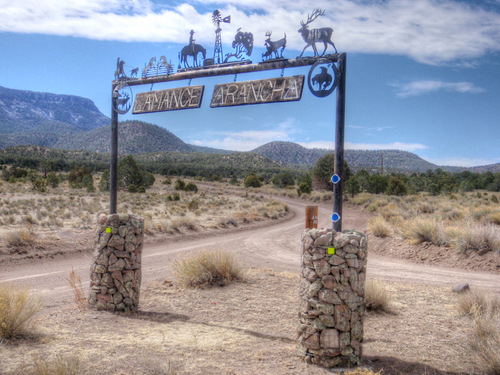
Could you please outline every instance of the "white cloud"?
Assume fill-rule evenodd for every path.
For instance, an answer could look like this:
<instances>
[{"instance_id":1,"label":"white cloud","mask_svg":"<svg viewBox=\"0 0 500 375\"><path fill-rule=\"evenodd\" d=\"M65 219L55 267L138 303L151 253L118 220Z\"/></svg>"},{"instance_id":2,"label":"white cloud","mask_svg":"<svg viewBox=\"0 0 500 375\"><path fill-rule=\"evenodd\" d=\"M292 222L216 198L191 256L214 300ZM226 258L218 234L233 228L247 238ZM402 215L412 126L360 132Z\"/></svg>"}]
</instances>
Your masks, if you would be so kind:
<instances>
[{"instance_id":1,"label":"white cloud","mask_svg":"<svg viewBox=\"0 0 500 375\"><path fill-rule=\"evenodd\" d=\"M219 132L210 132L206 133L206 139L197 139L190 142L196 145L205 146L227 150L240 151L250 151L266 143L274 141L293 141L289 136L301 131L295 126L295 121L292 117L277 125L274 129L245 131Z\"/></svg>"},{"instance_id":2,"label":"white cloud","mask_svg":"<svg viewBox=\"0 0 500 375\"><path fill-rule=\"evenodd\" d=\"M309 28L331 27L335 29L333 39L340 51L405 55L423 63L437 64L480 57L490 52L500 51L500 13L475 5L453 0L390 0L373 2L349 0L308 0L292 2L288 0L237 0L199 1L198 9L186 2L177 6L164 5L151 0L79 0L65 1L43 0L22 0L14 1L0 0L0 32L37 33L80 37L103 40L180 43L189 39L189 30L194 29L198 43L213 44L214 28L211 19L211 11L198 11L213 5L214 9L222 4L222 15L232 15L232 23L223 26L223 42L229 44L238 26L253 33L256 46L263 46L266 30L272 29L277 39L286 33L288 50L301 51L306 45L297 31L308 12L317 6L326 10L326 15L314 21Z\"/></svg>"},{"instance_id":3,"label":"white cloud","mask_svg":"<svg viewBox=\"0 0 500 375\"><path fill-rule=\"evenodd\" d=\"M379 150L394 149L413 152L419 150L427 149L428 147L424 145L416 143L415 144L399 142L388 143L384 144L366 143L359 143L345 142L344 149L365 150ZM310 142L297 142L301 145L307 148L315 148L334 149L335 144L334 142L320 141L312 141Z\"/></svg>"},{"instance_id":4,"label":"white cloud","mask_svg":"<svg viewBox=\"0 0 500 375\"><path fill-rule=\"evenodd\" d=\"M466 93L481 93L485 90L469 82L447 82L431 80L421 80L403 84L399 83L390 84L397 89L396 95L403 98L406 97L416 96L439 91Z\"/></svg>"},{"instance_id":5,"label":"white cloud","mask_svg":"<svg viewBox=\"0 0 500 375\"><path fill-rule=\"evenodd\" d=\"M459 157L437 158L431 158L423 156L424 159L430 162L440 166L451 166L468 167L489 165L491 164L500 163L500 158L487 159L485 158L467 158Z\"/></svg>"}]
</instances>

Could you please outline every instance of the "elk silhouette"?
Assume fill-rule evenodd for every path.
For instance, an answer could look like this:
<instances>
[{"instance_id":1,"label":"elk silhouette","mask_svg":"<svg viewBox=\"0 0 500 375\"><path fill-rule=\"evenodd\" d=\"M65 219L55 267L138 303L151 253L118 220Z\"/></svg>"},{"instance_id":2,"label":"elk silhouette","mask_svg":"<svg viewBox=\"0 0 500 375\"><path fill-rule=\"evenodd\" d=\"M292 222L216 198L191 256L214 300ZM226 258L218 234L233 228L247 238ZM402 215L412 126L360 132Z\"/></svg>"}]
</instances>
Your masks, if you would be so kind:
<instances>
[{"instance_id":1,"label":"elk silhouette","mask_svg":"<svg viewBox=\"0 0 500 375\"><path fill-rule=\"evenodd\" d=\"M301 21L301 27L298 31L302 36L304 40L307 44L304 48L300 56L301 57L306 49L311 45L314 51L314 56L318 56L318 52L316 47L316 43L320 42L324 43L324 50L321 55L325 54L328 44L331 44L335 50L337 54L337 50L334 44L331 40L333 29L329 27L308 30L308 25L320 16L324 16L325 11L318 8L313 10L312 14L308 16L307 20L305 23Z\"/></svg>"}]
</instances>

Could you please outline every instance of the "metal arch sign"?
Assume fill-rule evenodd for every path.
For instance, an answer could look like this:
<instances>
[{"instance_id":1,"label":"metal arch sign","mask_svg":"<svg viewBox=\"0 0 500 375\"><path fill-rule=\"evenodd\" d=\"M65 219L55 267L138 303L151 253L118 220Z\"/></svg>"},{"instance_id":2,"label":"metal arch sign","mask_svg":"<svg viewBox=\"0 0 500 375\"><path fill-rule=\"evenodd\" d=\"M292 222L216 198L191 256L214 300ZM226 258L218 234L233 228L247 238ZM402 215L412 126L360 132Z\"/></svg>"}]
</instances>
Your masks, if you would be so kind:
<instances>
[{"instance_id":1,"label":"metal arch sign","mask_svg":"<svg viewBox=\"0 0 500 375\"><path fill-rule=\"evenodd\" d=\"M198 86L189 86L155 91L143 92L137 94L135 100L134 107L132 113L138 114L187 109L199 108L201 104L204 90L203 84Z\"/></svg>"},{"instance_id":2,"label":"metal arch sign","mask_svg":"<svg viewBox=\"0 0 500 375\"><path fill-rule=\"evenodd\" d=\"M132 105L133 95L131 87L124 83L121 83L114 89L113 94L113 108L116 113L121 114L126 114L130 109Z\"/></svg>"},{"instance_id":3,"label":"metal arch sign","mask_svg":"<svg viewBox=\"0 0 500 375\"><path fill-rule=\"evenodd\" d=\"M215 86L210 107L214 108L219 107L235 106L251 104L257 104L281 102L296 101L300 100L302 95L304 79L304 75L275 78L259 80L219 84Z\"/></svg>"},{"instance_id":4,"label":"metal arch sign","mask_svg":"<svg viewBox=\"0 0 500 375\"><path fill-rule=\"evenodd\" d=\"M318 97L325 97L331 94L335 90L336 86L337 88L339 71L334 62L328 59L320 59L313 64L309 71L308 78L308 86L312 94Z\"/></svg>"}]
</instances>

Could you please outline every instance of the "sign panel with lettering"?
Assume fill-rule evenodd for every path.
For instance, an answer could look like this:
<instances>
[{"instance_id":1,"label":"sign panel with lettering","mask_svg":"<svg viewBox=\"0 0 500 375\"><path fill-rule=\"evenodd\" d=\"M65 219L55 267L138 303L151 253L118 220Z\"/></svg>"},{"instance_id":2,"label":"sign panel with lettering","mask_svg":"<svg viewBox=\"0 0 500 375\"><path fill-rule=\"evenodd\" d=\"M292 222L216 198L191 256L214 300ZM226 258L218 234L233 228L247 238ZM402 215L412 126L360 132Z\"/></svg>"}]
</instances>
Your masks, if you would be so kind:
<instances>
[{"instance_id":1,"label":"sign panel with lettering","mask_svg":"<svg viewBox=\"0 0 500 375\"><path fill-rule=\"evenodd\" d=\"M132 114L137 114L166 111L175 110L198 108L200 107L203 95L204 85L192 86L146 92L138 93L136 96Z\"/></svg>"},{"instance_id":2,"label":"sign panel with lettering","mask_svg":"<svg viewBox=\"0 0 500 375\"><path fill-rule=\"evenodd\" d=\"M222 107L252 104L257 104L278 102L297 101L301 99L304 80L304 75L295 76L240 82L221 84L215 86L210 106L213 107Z\"/></svg>"}]
</instances>

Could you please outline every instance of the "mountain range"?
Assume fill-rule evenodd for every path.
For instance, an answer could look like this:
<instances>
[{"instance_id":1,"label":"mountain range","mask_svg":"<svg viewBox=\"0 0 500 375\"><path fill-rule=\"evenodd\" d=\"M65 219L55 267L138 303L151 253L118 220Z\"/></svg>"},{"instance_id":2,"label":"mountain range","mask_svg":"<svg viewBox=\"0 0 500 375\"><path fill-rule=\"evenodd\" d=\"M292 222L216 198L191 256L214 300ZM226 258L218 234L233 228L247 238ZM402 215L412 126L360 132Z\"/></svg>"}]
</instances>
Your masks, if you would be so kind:
<instances>
[{"instance_id":1,"label":"mountain range","mask_svg":"<svg viewBox=\"0 0 500 375\"><path fill-rule=\"evenodd\" d=\"M74 96L16 90L0 87L0 149L10 146L31 145L68 150L81 150L102 153L110 153L110 119L101 113L90 99ZM205 160L210 163L211 158L221 158L229 154L247 154L192 145L186 143L169 131L159 126L139 121L127 121L119 123L119 154L169 153L176 152L182 154L216 154ZM381 171L410 173L415 172L423 172L439 168L455 172L466 170L477 172L500 172L500 162L493 165L469 168L451 167L441 167L426 161L413 153L397 150L381 150L377 151L359 150L345 150L345 158L352 170L356 170L364 168L371 172ZM240 159L262 161L261 156L284 166L307 168L314 166L319 157L334 151L323 149L308 149L292 142L270 142L249 152L259 155L259 158L253 157L236 156L227 160ZM201 156L184 157L200 162Z\"/></svg>"}]
</instances>

